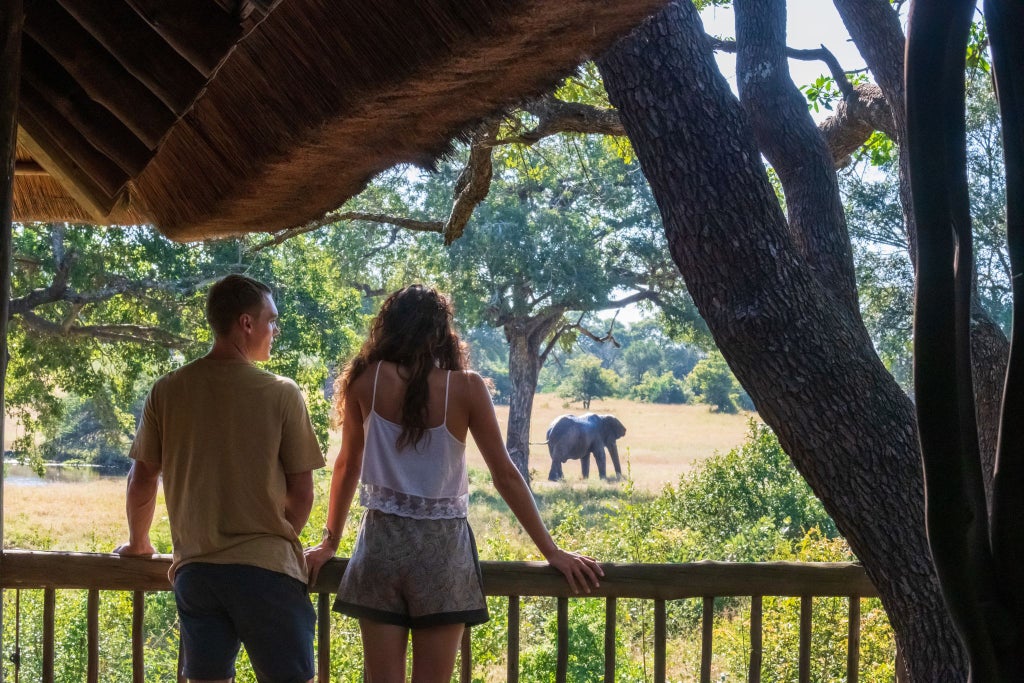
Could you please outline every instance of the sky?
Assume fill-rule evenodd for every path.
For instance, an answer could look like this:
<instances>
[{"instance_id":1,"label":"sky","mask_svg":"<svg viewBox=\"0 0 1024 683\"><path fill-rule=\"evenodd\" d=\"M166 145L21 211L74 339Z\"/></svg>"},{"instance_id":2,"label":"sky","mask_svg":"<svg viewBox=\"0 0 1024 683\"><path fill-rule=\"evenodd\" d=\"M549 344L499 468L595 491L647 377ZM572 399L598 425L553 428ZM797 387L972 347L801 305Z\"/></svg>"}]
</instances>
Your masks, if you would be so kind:
<instances>
[{"instance_id":1,"label":"sky","mask_svg":"<svg viewBox=\"0 0 1024 683\"><path fill-rule=\"evenodd\" d=\"M842 68L848 71L864 68L864 62L849 36L831 0L789 0L787 4L787 43L789 47L800 49L815 49L824 44L837 58ZM736 35L732 8L710 7L700 14L709 34L732 38ZM821 61L803 61L791 59L789 63L792 78L798 86L813 82L820 74L829 72ZM719 53L717 57L720 68L735 90L735 62L734 55Z\"/></svg>"}]
</instances>

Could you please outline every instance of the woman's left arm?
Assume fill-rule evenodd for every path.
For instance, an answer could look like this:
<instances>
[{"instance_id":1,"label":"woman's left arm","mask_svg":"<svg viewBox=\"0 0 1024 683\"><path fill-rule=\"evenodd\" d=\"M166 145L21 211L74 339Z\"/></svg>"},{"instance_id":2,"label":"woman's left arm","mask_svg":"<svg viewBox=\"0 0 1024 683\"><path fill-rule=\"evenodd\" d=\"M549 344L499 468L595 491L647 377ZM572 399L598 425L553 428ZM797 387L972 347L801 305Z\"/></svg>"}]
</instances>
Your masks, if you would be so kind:
<instances>
[{"instance_id":1,"label":"woman's left arm","mask_svg":"<svg viewBox=\"0 0 1024 683\"><path fill-rule=\"evenodd\" d=\"M334 464L331 481L327 518L323 538L319 544L304 551L309 577L309 586L315 586L320 568L328 561L335 556L360 477L364 442L362 411L354 395L346 399L341 446Z\"/></svg>"}]
</instances>

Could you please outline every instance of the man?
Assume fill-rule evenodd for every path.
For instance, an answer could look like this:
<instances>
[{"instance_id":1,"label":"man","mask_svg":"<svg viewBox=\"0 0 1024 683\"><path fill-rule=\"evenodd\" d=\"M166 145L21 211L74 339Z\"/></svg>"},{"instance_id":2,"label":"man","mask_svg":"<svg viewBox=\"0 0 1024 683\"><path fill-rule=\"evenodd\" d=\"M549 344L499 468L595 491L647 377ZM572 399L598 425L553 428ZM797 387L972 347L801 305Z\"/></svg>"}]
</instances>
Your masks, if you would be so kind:
<instances>
[{"instance_id":1,"label":"man","mask_svg":"<svg viewBox=\"0 0 1024 683\"><path fill-rule=\"evenodd\" d=\"M298 534L307 521L313 500L312 470L325 464L299 388L293 381L259 369L252 362L268 360L277 330L278 311L267 285L241 275L229 275L215 284L208 294L206 316L215 336L210 353L162 377L150 390L130 455L134 462L128 477L126 506L130 540L115 551L123 555L153 554L149 533L155 509L158 478L162 473L173 547L171 577L179 614L185 676L192 682L232 681L239 644L244 643L260 683L301 683L314 678L313 643L315 616L306 590L306 569Z\"/></svg>"}]
</instances>

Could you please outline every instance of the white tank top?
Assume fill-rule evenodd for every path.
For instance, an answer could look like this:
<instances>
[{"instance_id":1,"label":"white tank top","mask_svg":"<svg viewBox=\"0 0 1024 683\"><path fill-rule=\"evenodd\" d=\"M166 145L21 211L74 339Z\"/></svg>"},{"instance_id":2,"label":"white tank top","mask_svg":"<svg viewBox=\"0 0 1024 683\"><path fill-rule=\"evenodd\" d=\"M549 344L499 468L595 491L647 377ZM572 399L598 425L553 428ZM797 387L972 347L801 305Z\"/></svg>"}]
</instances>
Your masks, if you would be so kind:
<instances>
[{"instance_id":1,"label":"white tank top","mask_svg":"<svg viewBox=\"0 0 1024 683\"><path fill-rule=\"evenodd\" d=\"M385 419L375 412L375 399L380 367L379 361L375 373L371 410L364 423L364 449L359 502L366 508L401 516L422 519L465 518L468 510L468 482L465 454L465 443L457 440L446 427L450 370L446 379L444 419L440 425L427 429L419 444L398 449L396 442L402 430L401 425Z\"/></svg>"}]
</instances>

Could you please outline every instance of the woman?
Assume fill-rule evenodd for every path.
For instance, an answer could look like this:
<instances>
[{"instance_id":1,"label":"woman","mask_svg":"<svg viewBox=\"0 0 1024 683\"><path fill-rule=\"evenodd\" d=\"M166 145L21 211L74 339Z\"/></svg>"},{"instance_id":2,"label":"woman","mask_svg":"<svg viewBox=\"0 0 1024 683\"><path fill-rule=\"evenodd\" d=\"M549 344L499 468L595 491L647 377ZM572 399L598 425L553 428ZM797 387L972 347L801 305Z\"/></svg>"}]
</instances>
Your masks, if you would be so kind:
<instances>
[{"instance_id":1,"label":"woman","mask_svg":"<svg viewBox=\"0 0 1024 683\"><path fill-rule=\"evenodd\" d=\"M413 645L413 682L449 681L464 628L488 620L474 540L466 519L468 496L465 455L466 435L472 434L498 490L547 561L564 574L574 592L595 587L603 573L594 559L558 549L542 522L529 489L505 450L488 390L481 376L466 369L465 348L452 328L452 311L447 299L431 288L412 284L386 299L359 354L348 366L336 384L335 417L343 427L342 445L333 469L327 522L322 543L305 552L312 585L322 564L334 556L358 483L365 512L357 541L333 609L359 619L364 646L365 680L374 683L405 681L406 648L411 630Z\"/></svg>"}]
</instances>

